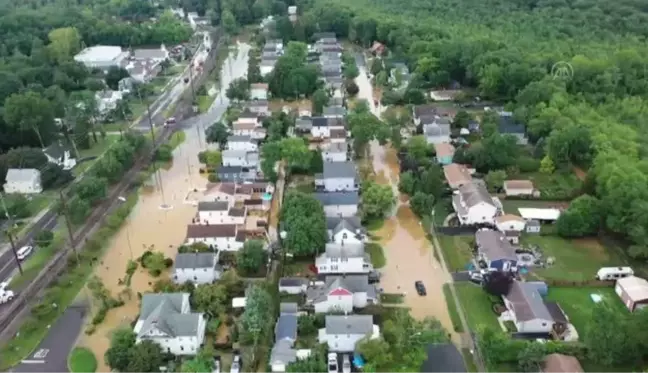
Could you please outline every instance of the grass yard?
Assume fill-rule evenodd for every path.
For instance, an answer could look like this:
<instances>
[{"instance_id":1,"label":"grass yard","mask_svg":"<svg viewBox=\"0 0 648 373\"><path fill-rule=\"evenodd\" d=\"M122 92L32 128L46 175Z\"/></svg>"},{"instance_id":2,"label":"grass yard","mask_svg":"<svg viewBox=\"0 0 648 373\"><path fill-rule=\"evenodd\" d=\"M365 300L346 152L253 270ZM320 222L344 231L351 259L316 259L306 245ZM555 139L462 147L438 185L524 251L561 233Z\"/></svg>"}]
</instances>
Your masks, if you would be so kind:
<instances>
[{"instance_id":1,"label":"grass yard","mask_svg":"<svg viewBox=\"0 0 648 373\"><path fill-rule=\"evenodd\" d=\"M403 294L391 293L384 293L380 295L380 299L381 303L386 304L402 304L404 301L404 296Z\"/></svg>"},{"instance_id":2,"label":"grass yard","mask_svg":"<svg viewBox=\"0 0 648 373\"><path fill-rule=\"evenodd\" d=\"M365 247L366 251L370 254L372 264L375 269L383 268L386 264L386 260L382 246L377 243L370 242L372 243L366 243Z\"/></svg>"},{"instance_id":3,"label":"grass yard","mask_svg":"<svg viewBox=\"0 0 648 373\"><path fill-rule=\"evenodd\" d=\"M450 271L461 271L466 270L466 266L470 261L472 257L472 250L470 244L475 238L472 236L450 236L438 234L437 237L441 246L447 266Z\"/></svg>"},{"instance_id":4,"label":"grass yard","mask_svg":"<svg viewBox=\"0 0 648 373\"><path fill-rule=\"evenodd\" d=\"M480 287L471 283L457 283L455 286L460 303L465 306L466 312L466 316L469 327L473 332L480 325L485 325L499 330L500 326L497 320L497 316L493 311L492 306L494 303L486 292Z\"/></svg>"},{"instance_id":5,"label":"grass yard","mask_svg":"<svg viewBox=\"0 0 648 373\"><path fill-rule=\"evenodd\" d=\"M613 287L550 287L546 299L552 301L558 302L560 306L569 318L571 323L574 325L578 333L582 336L586 329L590 320L592 307L595 304L589 295L594 294L599 294L609 306L621 312L628 312L619 298L616 294Z\"/></svg>"},{"instance_id":6,"label":"grass yard","mask_svg":"<svg viewBox=\"0 0 648 373\"><path fill-rule=\"evenodd\" d=\"M446 218L452 211L451 202L447 199L441 199L436 202L434 208L434 222L436 226L442 226Z\"/></svg>"},{"instance_id":7,"label":"grass yard","mask_svg":"<svg viewBox=\"0 0 648 373\"><path fill-rule=\"evenodd\" d=\"M94 144L91 148L87 149L79 149L79 159L90 157L99 157L114 143L120 139L120 135L106 135L105 139L99 136L98 137L98 143ZM96 159L92 159L81 163L76 165L72 170L72 174L76 177L80 175L88 169L95 163Z\"/></svg>"},{"instance_id":8,"label":"grass yard","mask_svg":"<svg viewBox=\"0 0 648 373\"><path fill-rule=\"evenodd\" d=\"M457 306L451 293L450 284L443 284L443 290L445 297L446 302L453 327L456 332L460 333L464 332L459 315L459 311Z\"/></svg>"},{"instance_id":9,"label":"grass yard","mask_svg":"<svg viewBox=\"0 0 648 373\"><path fill-rule=\"evenodd\" d=\"M199 113L203 113L207 112L214 101L216 97L217 96L202 95L198 97L198 103Z\"/></svg>"},{"instance_id":10,"label":"grass yard","mask_svg":"<svg viewBox=\"0 0 648 373\"><path fill-rule=\"evenodd\" d=\"M29 256L26 260L22 262L23 273L22 275L18 274L11 279L11 287L20 287L31 282L40 272L49 261L56 251L58 251L65 240L65 234L62 229L54 232L54 238L48 247L36 247L32 255Z\"/></svg>"},{"instance_id":11,"label":"grass yard","mask_svg":"<svg viewBox=\"0 0 648 373\"><path fill-rule=\"evenodd\" d=\"M86 348L80 347L75 347L70 354L68 358L68 367L71 372L76 373L76 372L83 373L91 373L96 371L97 367L97 361L92 351Z\"/></svg>"},{"instance_id":12,"label":"grass yard","mask_svg":"<svg viewBox=\"0 0 648 373\"><path fill-rule=\"evenodd\" d=\"M169 140L168 144L171 148L175 149L176 148L186 140L186 133L183 131L178 131L173 133Z\"/></svg>"},{"instance_id":13,"label":"grass yard","mask_svg":"<svg viewBox=\"0 0 648 373\"><path fill-rule=\"evenodd\" d=\"M596 273L600 267L609 266L617 266L624 263L613 253L602 246L598 240L594 239L587 239L569 240L554 236L523 236L521 243L538 245L545 258L550 257L554 257L556 262L550 267L542 269L533 270L531 273L540 279L547 279L571 281L584 281L593 279Z\"/></svg>"}]
</instances>

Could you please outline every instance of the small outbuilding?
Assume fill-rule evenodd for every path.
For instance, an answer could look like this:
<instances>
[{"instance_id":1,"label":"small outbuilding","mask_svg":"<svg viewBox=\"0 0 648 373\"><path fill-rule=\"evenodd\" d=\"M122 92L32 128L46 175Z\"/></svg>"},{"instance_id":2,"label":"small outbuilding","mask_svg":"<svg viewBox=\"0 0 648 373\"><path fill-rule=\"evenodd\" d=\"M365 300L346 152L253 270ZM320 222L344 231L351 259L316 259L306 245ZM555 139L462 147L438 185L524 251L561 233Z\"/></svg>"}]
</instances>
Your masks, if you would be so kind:
<instances>
[{"instance_id":1,"label":"small outbuilding","mask_svg":"<svg viewBox=\"0 0 648 373\"><path fill-rule=\"evenodd\" d=\"M615 291L619 296L626 307L632 312L638 309L644 308L648 306L648 280L634 276L629 276L627 277L621 278L616 281Z\"/></svg>"},{"instance_id":2,"label":"small outbuilding","mask_svg":"<svg viewBox=\"0 0 648 373\"><path fill-rule=\"evenodd\" d=\"M507 196L529 196L533 195L534 190L534 186L532 182L528 180L508 180L504 182L503 188Z\"/></svg>"}]
</instances>

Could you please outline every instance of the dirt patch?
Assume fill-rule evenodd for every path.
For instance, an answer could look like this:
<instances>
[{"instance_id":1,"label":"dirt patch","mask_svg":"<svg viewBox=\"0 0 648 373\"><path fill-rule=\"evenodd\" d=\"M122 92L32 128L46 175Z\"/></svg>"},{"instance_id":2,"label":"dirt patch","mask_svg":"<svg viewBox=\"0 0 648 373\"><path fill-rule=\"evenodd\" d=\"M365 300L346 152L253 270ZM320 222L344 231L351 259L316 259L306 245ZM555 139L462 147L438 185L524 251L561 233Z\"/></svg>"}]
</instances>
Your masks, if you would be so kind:
<instances>
[{"instance_id":1,"label":"dirt patch","mask_svg":"<svg viewBox=\"0 0 648 373\"><path fill-rule=\"evenodd\" d=\"M583 181L585 180L587 176L587 172L576 166L572 166L574 167L572 168L575 175L577 176L579 180Z\"/></svg>"},{"instance_id":2,"label":"dirt patch","mask_svg":"<svg viewBox=\"0 0 648 373\"><path fill-rule=\"evenodd\" d=\"M216 336L215 342L219 344L225 344L229 342L230 336L230 329L227 325L226 323L221 323L219 326Z\"/></svg>"}]
</instances>

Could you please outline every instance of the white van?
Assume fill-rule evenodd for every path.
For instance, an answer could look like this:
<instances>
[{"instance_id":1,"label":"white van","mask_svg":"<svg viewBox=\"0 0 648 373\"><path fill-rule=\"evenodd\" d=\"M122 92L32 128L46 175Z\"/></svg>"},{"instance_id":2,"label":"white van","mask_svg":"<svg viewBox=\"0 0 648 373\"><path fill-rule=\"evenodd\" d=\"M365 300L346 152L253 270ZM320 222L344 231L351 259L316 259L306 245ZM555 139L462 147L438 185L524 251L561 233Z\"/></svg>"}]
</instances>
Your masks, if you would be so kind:
<instances>
[{"instance_id":1,"label":"white van","mask_svg":"<svg viewBox=\"0 0 648 373\"><path fill-rule=\"evenodd\" d=\"M22 246L17 252L17 259L21 261L25 259L31 254L33 250L33 246Z\"/></svg>"},{"instance_id":2,"label":"white van","mask_svg":"<svg viewBox=\"0 0 648 373\"><path fill-rule=\"evenodd\" d=\"M631 267L603 267L598 270L596 277L598 280L607 281L613 281L622 278L634 275L634 272Z\"/></svg>"}]
</instances>

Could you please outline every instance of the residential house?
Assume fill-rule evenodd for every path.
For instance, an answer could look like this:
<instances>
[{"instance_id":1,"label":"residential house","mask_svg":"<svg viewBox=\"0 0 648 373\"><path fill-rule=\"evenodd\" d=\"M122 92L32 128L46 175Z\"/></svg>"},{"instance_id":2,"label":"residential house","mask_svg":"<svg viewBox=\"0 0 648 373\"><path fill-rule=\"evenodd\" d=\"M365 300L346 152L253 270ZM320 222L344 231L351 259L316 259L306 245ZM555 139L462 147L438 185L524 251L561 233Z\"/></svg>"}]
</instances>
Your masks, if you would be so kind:
<instances>
[{"instance_id":1,"label":"residential house","mask_svg":"<svg viewBox=\"0 0 648 373\"><path fill-rule=\"evenodd\" d=\"M427 122L430 123L430 118L447 118L451 120L456 114L456 110L450 108L440 107L439 105L431 104L426 104L422 105L418 105L413 108L412 118L414 123L418 126L425 123L425 121L422 122L422 118L427 118Z\"/></svg>"},{"instance_id":2,"label":"residential house","mask_svg":"<svg viewBox=\"0 0 648 373\"><path fill-rule=\"evenodd\" d=\"M634 276L628 276L626 277L617 279L615 286L615 291L619 297L620 297L624 304L631 312L648 307L648 280Z\"/></svg>"},{"instance_id":3,"label":"residential house","mask_svg":"<svg viewBox=\"0 0 648 373\"><path fill-rule=\"evenodd\" d=\"M580 373L584 372L584 371L579 361L576 357L557 353L548 354L544 359L542 367L541 372L546 373Z\"/></svg>"},{"instance_id":4,"label":"residential house","mask_svg":"<svg viewBox=\"0 0 648 373\"><path fill-rule=\"evenodd\" d=\"M106 46L98 45L96 46L88 47L84 49L76 55L74 56L74 60L84 65L90 69L99 69L106 71L113 67L121 67L131 53L129 51L125 51L119 46Z\"/></svg>"},{"instance_id":5,"label":"residential house","mask_svg":"<svg viewBox=\"0 0 648 373\"><path fill-rule=\"evenodd\" d=\"M246 105L247 110L258 115L266 117L270 115L271 114L269 109L268 102L267 100L252 100L254 101L249 101Z\"/></svg>"},{"instance_id":6,"label":"residential house","mask_svg":"<svg viewBox=\"0 0 648 373\"><path fill-rule=\"evenodd\" d=\"M95 98L97 106L97 111L101 117L105 116L117 108L117 103L123 99L123 92L119 91L104 90L95 93Z\"/></svg>"},{"instance_id":7,"label":"residential house","mask_svg":"<svg viewBox=\"0 0 648 373\"><path fill-rule=\"evenodd\" d=\"M327 276L326 281L317 283L313 286L309 287L306 293L306 304L314 307L315 313L319 313L340 312L351 313L354 308L363 308L370 304L377 304L379 300L377 290L374 284L369 284L369 276L365 274L362 275Z\"/></svg>"},{"instance_id":8,"label":"residential house","mask_svg":"<svg viewBox=\"0 0 648 373\"><path fill-rule=\"evenodd\" d=\"M427 358L424 362L419 372L432 373L446 373L455 372L459 373L468 372L463 355L453 343L444 343L440 344L432 344L427 347Z\"/></svg>"},{"instance_id":9,"label":"residential house","mask_svg":"<svg viewBox=\"0 0 648 373\"><path fill-rule=\"evenodd\" d=\"M254 83L250 85L250 99L253 100L267 100L268 98L268 84L266 83Z\"/></svg>"},{"instance_id":10,"label":"residential house","mask_svg":"<svg viewBox=\"0 0 648 373\"><path fill-rule=\"evenodd\" d=\"M506 180L503 185L503 188L507 196L529 196L533 195L534 191L534 187L533 183L529 180Z\"/></svg>"},{"instance_id":11,"label":"residential house","mask_svg":"<svg viewBox=\"0 0 648 373\"><path fill-rule=\"evenodd\" d=\"M330 131L333 129L340 129L344 130L346 124L344 118L336 118L316 117L312 117L311 120L311 134L313 137L326 138L330 138Z\"/></svg>"},{"instance_id":12,"label":"residential house","mask_svg":"<svg viewBox=\"0 0 648 373\"><path fill-rule=\"evenodd\" d=\"M328 192L351 191L357 191L359 188L357 171L354 162L349 161L341 162L331 162L325 161L323 164L323 172L322 176L323 180L324 190Z\"/></svg>"},{"instance_id":13,"label":"residential house","mask_svg":"<svg viewBox=\"0 0 648 373\"><path fill-rule=\"evenodd\" d=\"M453 163L443 166L444 175L447 183L453 189L457 189L464 185L472 183L472 177L470 172L466 166L460 164Z\"/></svg>"},{"instance_id":14,"label":"residential house","mask_svg":"<svg viewBox=\"0 0 648 373\"><path fill-rule=\"evenodd\" d=\"M232 224L237 225L245 224L246 212L245 208L241 208L231 207L229 202L225 201L220 201L204 202L198 202L198 214L196 224L215 225L228 225Z\"/></svg>"},{"instance_id":15,"label":"residential house","mask_svg":"<svg viewBox=\"0 0 648 373\"><path fill-rule=\"evenodd\" d=\"M289 18L291 22L296 22L297 20L297 6L289 6L288 8L288 12Z\"/></svg>"},{"instance_id":16,"label":"residential house","mask_svg":"<svg viewBox=\"0 0 648 373\"><path fill-rule=\"evenodd\" d=\"M202 313L193 313L190 308L189 293L144 293L142 297L139 317L134 328L137 343L147 340L153 341L161 347L163 351L176 355L195 355L203 345L205 337L206 320Z\"/></svg>"},{"instance_id":17,"label":"residential house","mask_svg":"<svg viewBox=\"0 0 648 373\"><path fill-rule=\"evenodd\" d=\"M432 144L449 143L451 139L450 138L451 129L450 128L450 120L447 118L435 118L432 123L423 123L423 131L428 144Z\"/></svg>"},{"instance_id":18,"label":"residential house","mask_svg":"<svg viewBox=\"0 0 648 373\"><path fill-rule=\"evenodd\" d=\"M373 323L373 316L369 315L327 315L325 321L325 327L319 330L318 339L320 343L327 343L330 352L354 352L357 342L367 337L370 339L375 339L380 337L380 328Z\"/></svg>"},{"instance_id":19,"label":"residential house","mask_svg":"<svg viewBox=\"0 0 648 373\"><path fill-rule=\"evenodd\" d=\"M313 127L313 125L312 118L307 116L302 116L296 119L295 127L296 129L297 130L301 132L311 132Z\"/></svg>"},{"instance_id":20,"label":"residential house","mask_svg":"<svg viewBox=\"0 0 648 373\"><path fill-rule=\"evenodd\" d=\"M196 285L203 284L211 284L220 278L222 269L218 266L219 252L207 252L203 253L178 253L174 261L173 279L176 284L182 284L190 282Z\"/></svg>"},{"instance_id":21,"label":"residential house","mask_svg":"<svg viewBox=\"0 0 648 373\"><path fill-rule=\"evenodd\" d=\"M255 180L258 175L255 169L248 168L240 166L219 166L215 171L219 180L226 182L243 182Z\"/></svg>"},{"instance_id":22,"label":"residential house","mask_svg":"<svg viewBox=\"0 0 648 373\"><path fill-rule=\"evenodd\" d=\"M514 281L511 286L507 295L503 297L504 303L508 311L508 315L515 324L519 333L553 333L560 335L566 331L569 321L561 308L556 302L545 301L538 290L538 286L533 283Z\"/></svg>"},{"instance_id":23,"label":"residential house","mask_svg":"<svg viewBox=\"0 0 648 373\"><path fill-rule=\"evenodd\" d=\"M248 135L230 135L227 140L227 149L232 150L254 151L258 151L258 146L256 142L252 140L252 136Z\"/></svg>"},{"instance_id":24,"label":"residential house","mask_svg":"<svg viewBox=\"0 0 648 373\"><path fill-rule=\"evenodd\" d=\"M236 183L232 182L223 182L221 183L214 183L208 184L206 189L203 193L201 200L209 202L214 201L227 201L230 206L234 204L235 200L236 188Z\"/></svg>"},{"instance_id":25,"label":"residential house","mask_svg":"<svg viewBox=\"0 0 648 373\"><path fill-rule=\"evenodd\" d=\"M323 108L323 116L326 118L343 118L345 117L347 112L346 110L347 109L342 106L328 106Z\"/></svg>"},{"instance_id":26,"label":"residential house","mask_svg":"<svg viewBox=\"0 0 648 373\"><path fill-rule=\"evenodd\" d=\"M138 83L148 83L160 73L161 69L161 64L153 61L147 60L149 61L131 61L124 67L134 81Z\"/></svg>"},{"instance_id":27,"label":"residential house","mask_svg":"<svg viewBox=\"0 0 648 373\"><path fill-rule=\"evenodd\" d=\"M498 129L501 135L511 135L516 137L518 144L524 145L528 143L528 139L526 135L526 129L525 125L518 122L514 119L512 112L501 111L499 114L499 118Z\"/></svg>"},{"instance_id":28,"label":"residential house","mask_svg":"<svg viewBox=\"0 0 648 373\"><path fill-rule=\"evenodd\" d=\"M332 274L365 274L373 271L370 255L364 251L364 243L359 243L345 242L343 243L327 243L325 247L325 252L321 254L316 258L315 263L318 269L318 273L327 275Z\"/></svg>"},{"instance_id":29,"label":"residential house","mask_svg":"<svg viewBox=\"0 0 648 373\"><path fill-rule=\"evenodd\" d=\"M348 159L348 146L345 140L341 142L331 142L322 146L322 157L325 162L346 162Z\"/></svg>"},{"instance_id":30,"label":"residential house","mask_svg":"<svg viewBox=\"0 0 648 373\"><path fill-rule=\"evenodd\" d=\"M41 172L36 169L22 169L10 168L7 172L4 186L4 192L7 193L33 194L37 194L43 191L41 180Z\"/></svg>"},{"instance_id":31,"label":"residential house","mask_svg":"<svg viewBox=\"0 0 648 373\"><path fill-rule=\"evenodd\" d=\"M356 216L350 217L326 217L328 235L330 242L359 244L366 241L366 229L362 226L360 218Z\"/></svg>"},{"instance_id":32,"label":"residential house","mask_svg":"<svg viewBox=\"0 0 648 373\"><path fill-rule=\"evenodd\" d=\"M444 166L452 164L455 151L454 146L448 143L443 142L441 143L435 143L434 148L435 146L436 156L437 162Z\"/></svg>"},{"instance_id":33,"label":"residential house","mask_svg":"<svg viewBox=\"0 0 648 373\"><path fill-rule=\"evenodd\" d=\"M477 248L478 260L483 263L488 271L516 271L518 258L514 248L502 232L485 229L481 229L475 233L475 241Z\"/></svg>"},{"instance_id":34,"label":"residential house","mask_svg":"<svg viewBox=\"0 0 648 373\"><path fill-rule=\"evenodd\" d=\"M239 166L249 168L256 168L259 163L259 153L255 151L237 150L228 150L222 150L222 162L223 166Z\"/></svg>"},{"instance_id":35,"label":"residential house","mask_svg":"<svg viewBox=\"0 0 648 373\"><path fill-rule=\"evenodd\" d=\"M77 162L72 153L70 149L64 145L62 141L58 141L53 143L49 146L42 150L50 163L53 163L61 167L65 170L70 170L76 166Z\"/></svg>"},{"instance_id":36,"label":"residential house","mask_svg":"<svg viewBox=\"0 0 648 373\"><path fill-rule=\"evenodd\" d=\"M238 122L254 124L257 127L261 127L262 125L263 124L259 114L250 110L247 108L242 112L240 113L237 119Z\"/></svg>"},{"instance_id":37,"label":"residential house","mask_svg":"<svg viewBox=\"0 0 648 373\"><path fill-rule=\"evenodd\" d=\"M163 43L159 48L137 49L133 50L132 59L139 61L152 61L160 63L169 59L169 52Z\"/></svg>"},{"instance_id":38,"label":"residential house","mask_svg":"<svg viewBox=\"0 0 648 373\"><path fill-rule=\"evenodd\" d=\"M430 98L435 101L452 101L462 93L462 91L460 90L438 90L436 91L431 91L430 94Z\"/></svg>"},{"instance_id":39,"label":"residential house","mask_svg":"<svg viewBox=\"0 0 648 373\"><path fill-rule=\"evenodd\" d=\"M309 282L306 278L294 277L282 277L279 281L278 286L279 292L281 293L294 294L292 295L305 293L308 287Z\"/></svg>"},{"instance_id":40,"label":"residential house","mask_svg":"<svg viewBox=\"0 0 648 373\"><path fill-rule=\"evenodd\" d=\"M319 200L322 204L327 217L347 217L356 216L358 209L358 205L360 201L359 195L357 191L345 191L341 192L329 192L315 193L314 197Z\"/></svg>"},{"instance_id":41,"label":"residential house","mask_svg":"<svg viewBox=\"0 0 648 373\"><path fill-rule=\"evenodd\" d=\"M340 90L342 87L344 80L341 75L339 76L335 76L325 77L324 81L327 89Z\"/></svg>"},{"instance_id":42,"label":"residential house","mask_svg":"<svg viewBox=\"0 0 648 373\"><path fill-rule=\"evenodd\" d=\"M495 225L499 231L504 232L512 231L519 232L523 232L526 225L526 221L518 215L509 214L506 214L495 217Z\"/></svg>"},{"instance_id":43,"label":"residential house","mask_svg":"<svg viewBox=\"0 0 648 373\"><path fill-rule=\"evenodd\" d=\"M266 59L262 59L262 60L259 66L260 72L260 73L263 77L267 77L273 71L277 61L275 60Z\"/></svg>"},{"instance_id":44,"label":"residential house","mask_svg":"<svg viewBox=\"0 0 648 373\"><path fill-rule=\"evenodd\" d=\"M135 79L131 78L133 77L127 76L129 77L125 77L118 81L118 90L123 93L127 94L131 92L136 83Z\"/></svg>"},{"instance_id":45,"label":"residential house","mask_svg":"<svg viewBox=\"0 0 648 373\"><path fill-rule=\"evenodd\" d=\"M198 242L202 242L208 245L210 245L221 251L237 251L242 248L245 238L237 234L237 227L235 224L221 225L188 225L187 227L186 244L192 244Z\"/></svg>"},{"instance_id":46,"label":"residential house","mask_svg":"<svg viewBox=\"0 0 648 373\"><path fill-rule=\"evenodd\" d=\"M482 183L474 182L462 185L452 197L452 204L460 223L463 225L488 224L493 224L495 217L499 211L499 207L488 192L485 186Z\"/></svg>"},{"instance_id":47,"label":"residential house","mask_svg":"<svg viewBox=\"0 0 648 373\"><path fill-rule=\"evenodd\" d=\"M298 305L295 303L280 303L280 315L276 323L274 332L275 334L275 343L271 351L269 364L272 372L285 372L288 365L293 362L299 359L307 359L310 355L310 350L306 349L295 350L294 345L297 338L298 326Z\"/></svg>"},{"instance_id":48,"label":"residential house","mask_svg":"<svg viewBox=\"0 0 648 373\"><path fill-rule=\"evenodd\" d=\"M328 105L331 106L344 106L344 98L340 96L341 97L331 97L328 102Z\"/></svg>"},{"instance_id":49,"label":"residential house","mask_svg":"<svg viewBox=\"0 0 648 373\"><path fill-rule=\"evenodd\" d=\"M528 219L530 220L526 220L526 227L525 229L526 233L532 233L536 234L540 233L541 229L541 224L538 220L532 219Z\"/></svg>"}]
</instances>

